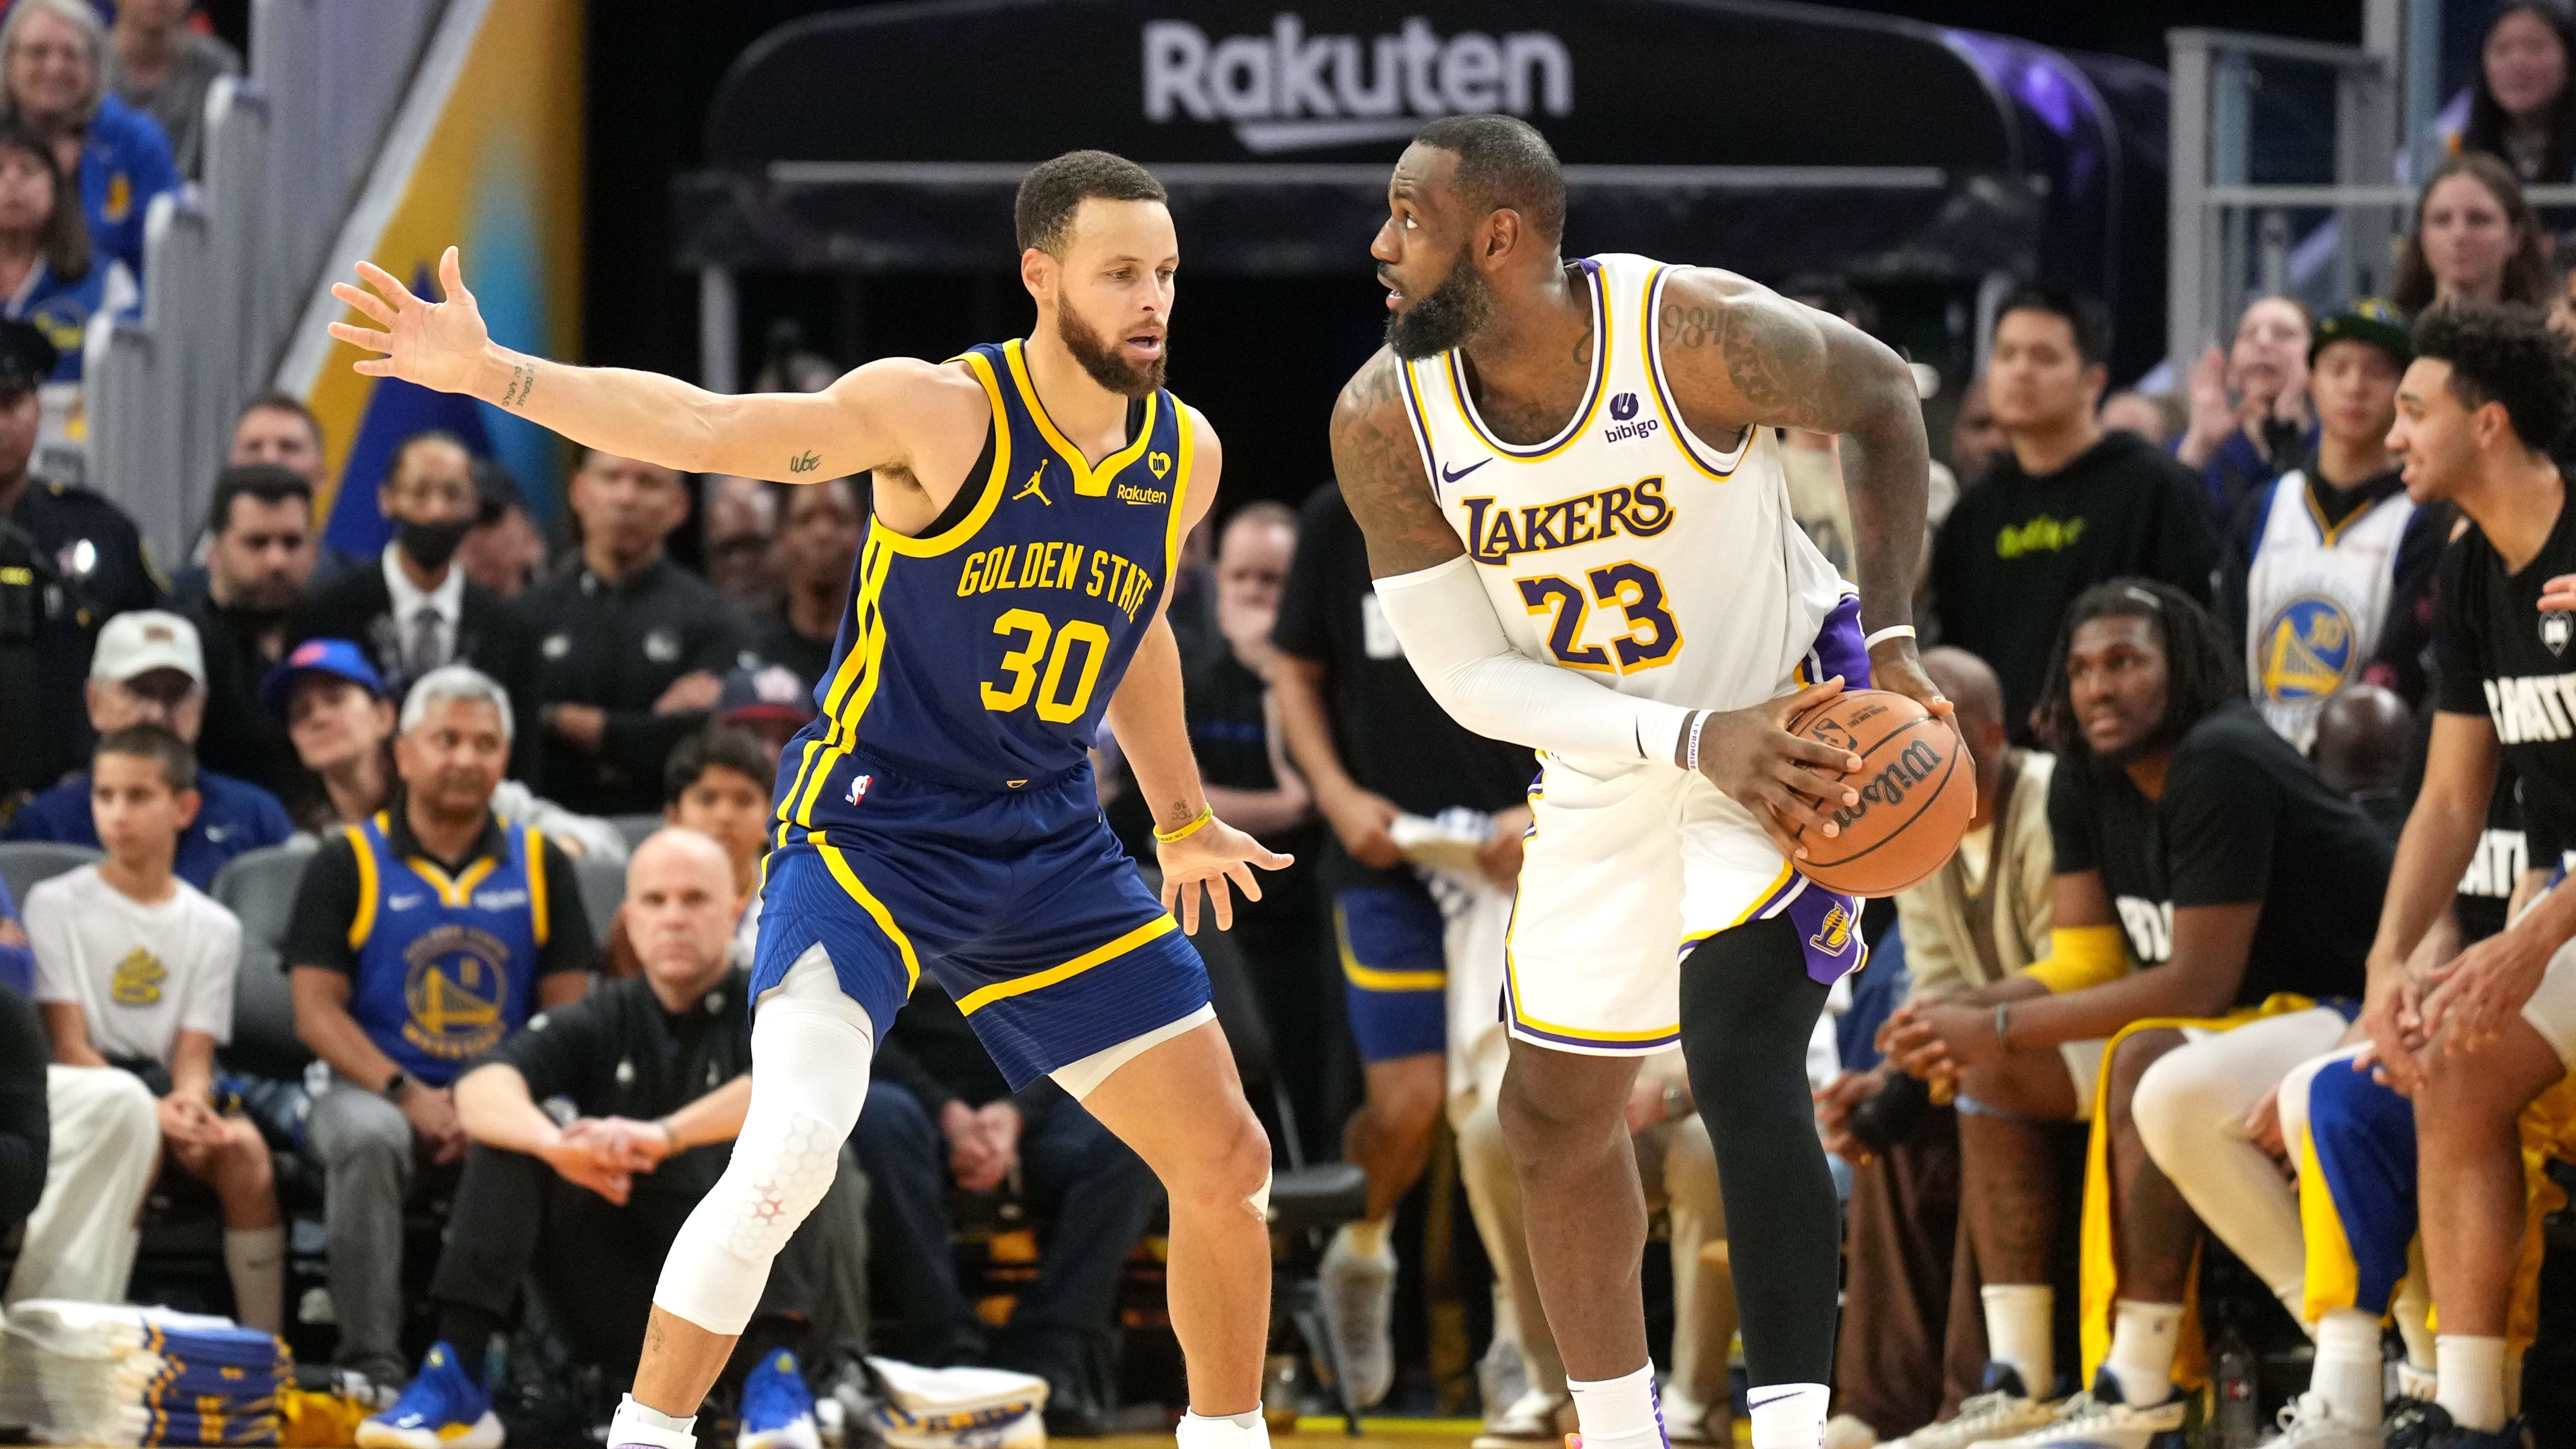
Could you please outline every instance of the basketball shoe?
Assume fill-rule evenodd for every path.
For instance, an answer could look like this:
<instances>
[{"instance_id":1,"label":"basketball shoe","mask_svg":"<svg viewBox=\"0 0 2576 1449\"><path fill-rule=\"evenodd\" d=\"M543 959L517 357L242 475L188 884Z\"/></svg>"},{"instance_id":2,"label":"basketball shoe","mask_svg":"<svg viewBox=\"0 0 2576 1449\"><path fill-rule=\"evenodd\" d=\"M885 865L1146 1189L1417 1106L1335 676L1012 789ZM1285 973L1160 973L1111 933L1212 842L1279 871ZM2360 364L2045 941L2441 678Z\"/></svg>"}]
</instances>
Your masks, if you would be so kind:
<instances>
[{"instance_id":1,"label":"basketball shoe","mask_svg":"<svg viewBox=\"0 0 2576 1449\"><path fill-rule=\"evenodd\" d=\"M812 1396L802 1376L795 1354L780 1349L764 1356L744 1379L736 1449L822 1449Z\"/></svg>"},{"instance_id":2,"label":"basketball shoe","mask_svg":"<svg viewBox=\"0 0 2576 1449\"><path fill-rule=\"evenodd\" d=\"M484 1388L465 1375L451 1346L441 1340L429 1349L416 1376L391 1407L361 1421L355 1436L359 1449L502 1449L506 1435Z\"/></svg>"}]
</instances>

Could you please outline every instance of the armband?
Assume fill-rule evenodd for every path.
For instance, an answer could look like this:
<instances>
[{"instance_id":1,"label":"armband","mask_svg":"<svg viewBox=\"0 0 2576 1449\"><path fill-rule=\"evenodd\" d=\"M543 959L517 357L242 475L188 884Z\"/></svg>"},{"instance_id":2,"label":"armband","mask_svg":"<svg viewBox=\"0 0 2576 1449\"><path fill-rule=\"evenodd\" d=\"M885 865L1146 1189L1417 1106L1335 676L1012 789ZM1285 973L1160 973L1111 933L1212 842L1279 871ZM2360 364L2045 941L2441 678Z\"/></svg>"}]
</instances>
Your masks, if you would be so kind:
<instances>
[{"instance_id":1,"label":"armband","mask_svg":"<svg viewBox=\"0 0 2576 1449\"><path fill-rule=\"evenodd\" d=\"M2050 956L2025 967L2021 973L2040 982L2051 994L2062 994L2118 980L2130 972L2130 961L2119 926L2096 926L2052 929Z\"/></svg>"}]
</instances>

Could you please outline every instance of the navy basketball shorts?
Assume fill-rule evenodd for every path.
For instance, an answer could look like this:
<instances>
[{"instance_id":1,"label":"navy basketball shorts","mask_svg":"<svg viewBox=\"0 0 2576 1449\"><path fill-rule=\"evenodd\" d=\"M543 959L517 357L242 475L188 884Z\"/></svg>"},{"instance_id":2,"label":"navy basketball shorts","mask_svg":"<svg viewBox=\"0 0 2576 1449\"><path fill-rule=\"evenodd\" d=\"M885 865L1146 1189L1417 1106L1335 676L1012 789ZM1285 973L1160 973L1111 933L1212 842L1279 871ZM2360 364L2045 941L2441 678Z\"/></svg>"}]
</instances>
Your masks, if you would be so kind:
<instances>
[{"instance_id":1,"label":"navy basketball shorts","mask_svg":"<svg viewBox=\"0 0 2576 1449\"><path fill-rule=\"evenodd\" d=\"M1402 867L1381 882L1345 888L1334 895L1334 924L1346 992L1346 1014L1363 1062L1371 1064L1407 1056L1442 1053L1445 1048L1447 971L1444 914L1423 883Z\"/></svg>"},{"instance_id":2,"label":"navy basketball shorts","mask_svg":"<svg viewBox=\"0 0 2576 1449\"><path fill-rule=\"evenodd\" d=\"M1196 950L1145 884L1103 820L1088 769L1006 792L967 789L907 777L897 768L871 761L865 796L826 832L787 826L787 841L768 857L752 986L756 1000L817 946L822 947L843 990L866 1010L881 1039L924 971L950 992L1014 1090L1064 1066L1180 1022L1210 1005L1210 982Z\"/></svg>"}]
</instances>

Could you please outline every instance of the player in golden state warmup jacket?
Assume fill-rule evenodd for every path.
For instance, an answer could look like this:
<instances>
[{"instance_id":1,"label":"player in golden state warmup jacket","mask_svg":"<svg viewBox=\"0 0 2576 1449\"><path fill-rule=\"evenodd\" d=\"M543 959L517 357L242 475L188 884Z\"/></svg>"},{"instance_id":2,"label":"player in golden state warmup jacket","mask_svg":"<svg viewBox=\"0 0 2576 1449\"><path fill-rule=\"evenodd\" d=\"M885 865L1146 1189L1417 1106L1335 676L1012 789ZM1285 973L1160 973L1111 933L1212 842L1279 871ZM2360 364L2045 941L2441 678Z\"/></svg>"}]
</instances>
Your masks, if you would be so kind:
<instances>
[{"instance_id":1,"label":"player in golden state warmup jacket","mask_svg":"<svg viewBox=\"0 0 2576 1449\"><path fill-rule=\"evenodd\" d=\"M334 335L375 353L359 370L477 396L593 447L682 469L800 482L873 472L872 516L816 717L783 757L755 973L754 1094L727 1173L696 1209L665 1262L635 1387L611 1425L610 1445L692 1449L695 1410L757 1302L771 1259L823 1191L864 1099L873 1044L925 970L940 976L1015 1088L1050 1074L1154 1167L1172 1199L1170 1314L1185 1351L1192 1409L1179 1428L1186 1449L1242 1449L1267 1443L1258 1408L1268 1314L1267 1141L1243 1099L1200 963L1181 927L1196 925L1202 883L1219 924L1230 922L1228 881L1257 897L1252 869L1289 863L1213 817L1192 761L1182 714L1178 652L1163 614L1181 538L1211 507L1220 454L1207 422L1161 387L1177 248L1162 186L1139 166L1102 152L1074 152L1032 170L1016 200L1022 276L1040 314L1028 339L978 347L943 364L882 358L818 394L722 397L649 374L559 366L492 345L448 251L434 307L373 266L336 294L386 331L335 323ZM1087 755L1104 717L1113 724L1158 822L1164 899L1147 889L1101 820ZM745 1423L765 1443L811 1442L811 1429L775 1434Z\"/></svg>"}]
</instances>

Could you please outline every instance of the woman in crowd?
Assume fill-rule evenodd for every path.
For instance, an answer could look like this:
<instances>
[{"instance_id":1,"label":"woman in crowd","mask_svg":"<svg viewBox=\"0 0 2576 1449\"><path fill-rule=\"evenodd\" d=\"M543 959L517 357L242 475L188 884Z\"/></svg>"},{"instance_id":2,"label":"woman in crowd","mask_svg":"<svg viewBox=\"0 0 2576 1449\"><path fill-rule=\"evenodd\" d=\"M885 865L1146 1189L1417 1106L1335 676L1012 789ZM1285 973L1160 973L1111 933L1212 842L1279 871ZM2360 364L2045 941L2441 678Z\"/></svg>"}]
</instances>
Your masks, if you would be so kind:
<instances>
[{"instance_id":1,"label":"woman in crowd","mask_svg":"<svg viewBox=\"0 0 2576 1449\"><path fill-rule=\"evenodd\" d=\"M2175 450L2179 462L2202 471L2213 523L2223 528L2247 495L2276 478L2312 442L2314 431L2307 394L2307 362L2314 322L2305 304L2285 296L2264 296L2251 301L2240 316L2234 338L2224 354L2213 344L2189 372L2190 422Z\"/></svg>"},{"instance_id":2,"label":"woman in crowd","mask_svg":"<svg viewBox=\"0 0 2576 1449\"><path fill-rule=\"evenodd\" d=\"M30 323L43 331L59 353L52 380L75 383L81 378L83 333L92 314L129 305L135 291L130 277L114 264L95 261L86 227L76 206L69 182L42 136L16 120L0 120L0 316Z\"/></svg>"},{"instance_id":3,"label":"woman in crowd","mask_svg":"<svg viewBox=\"0 0 2576 1449\"><path fill-rule=\"evenodd\" d=\"M2410 316L2438 303L2462 300L2546 306L2551 299L2553 281L2540 228L2512 173L2491 155L2466 151L2447 160L2427 182L2419 198L2414 225L2403 244L2391 301Z\"/></svg>"},{"instance_id":4,"label":"woman in crowd","mask_svg":"<svg viewBox=\"0 0 2576 1449\"><path fill-rule=\"evenodd\" d=\"M2525 185L2564 184L2576 168L2576 90L2569 86L2569 61L2576 52L2576 17L2555 0L2509 0L2495 9L2481 43L2481 63L2471 85L2466 124L2455 139L2456 151L2495 156Z\"/></svg>"},{"instance_id":5,"label":"woman in crowd","mask_svg":"<svg viewBox=\"0 0 2576 1449\"><path fill-rule=\"evenodd\" d=\"M144 221L153 198L182 184L160 124L108 92L102 74L107 35L86 0L18 0L0 24L0 119L19 120L44 137L62 171L76 178L83 215L98 259L122 262L135 277L141 277Z\"/></svg>"}]
</instances>

